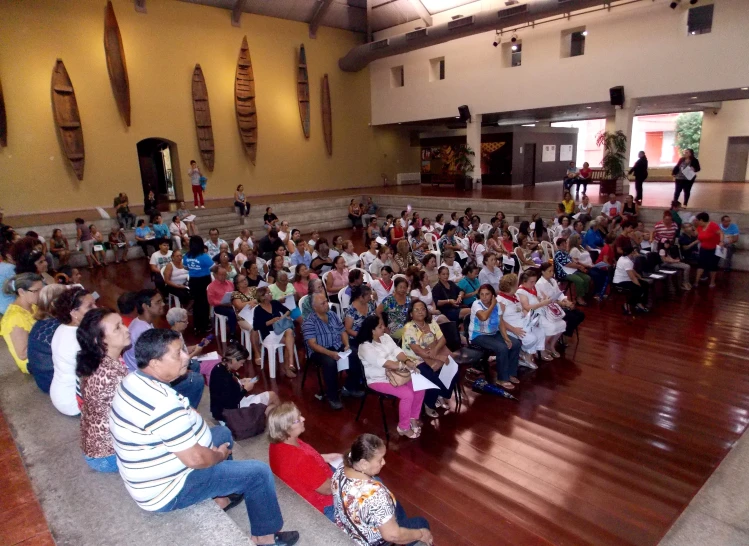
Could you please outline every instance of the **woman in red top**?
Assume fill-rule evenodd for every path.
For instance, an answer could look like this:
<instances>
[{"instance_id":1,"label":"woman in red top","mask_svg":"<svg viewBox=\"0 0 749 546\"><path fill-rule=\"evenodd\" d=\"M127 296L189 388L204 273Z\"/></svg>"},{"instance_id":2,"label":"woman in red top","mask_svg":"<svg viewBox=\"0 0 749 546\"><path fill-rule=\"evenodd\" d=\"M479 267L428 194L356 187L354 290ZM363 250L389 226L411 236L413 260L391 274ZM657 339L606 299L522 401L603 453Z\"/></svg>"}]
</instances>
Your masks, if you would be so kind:
<instances>
[{"instance_id":1,"label":"woman in red top","mask_svg":"<svg viewBox=\"0 0 749 546\"><path fill-rule=\"evenodd\" d=\"M721 232L719 226L714 222L710 221L709 216L706 212L700 212L696 217L697 235L700 247L699 252L698 266L695 283L699 283L704 272L708 272L710 279L710 289L716 286L715 281L720 257L716 255L716 249L720 243L721 239Z\"/></svg>"},{"instance_id":2,"label":"woman in red top","mask_svg":"<svg viewBox=\"0 0 749 546\"><path fill-rule=\"evenodd\" d=\"M580 186L583 185L583 195L586 195L587 191L587 186L591 179L591 175L592 171L589 167L589 162L584 162L582 167L578 173L576 191L576 196L580 195L579 194Z\"/></svg>"},{"instance_id":3,"label":"woman in red top","mask_svg":"<svg viewBox=\"0 0 749 546\"><path fill-rule=\"evenodd\" d=\"M605 243L597 259L596 264L601 263L607 263L611 268L615 263L617 258L615 254L614 246L613 244L617 237L613 234L608 234L605 239Z\"/></svg>"},{"instance_id":4,"label":"woman in red top","mask_svg":"<svg viewBox=\"0 0 749 546\"><path fill-rule=\"evenodd\" d=\"M343 455L335 453L322 455L309 445L298 438L305 431L304 418L298 408L291 402L286 402L275 408L269 415L267 424L270 441L269 452L269 461L272 471L291 488L331 520L334 521L334 515L331 482L333 471L331 465L340 466L343 461Z\"/></svg>"}]
</instances>

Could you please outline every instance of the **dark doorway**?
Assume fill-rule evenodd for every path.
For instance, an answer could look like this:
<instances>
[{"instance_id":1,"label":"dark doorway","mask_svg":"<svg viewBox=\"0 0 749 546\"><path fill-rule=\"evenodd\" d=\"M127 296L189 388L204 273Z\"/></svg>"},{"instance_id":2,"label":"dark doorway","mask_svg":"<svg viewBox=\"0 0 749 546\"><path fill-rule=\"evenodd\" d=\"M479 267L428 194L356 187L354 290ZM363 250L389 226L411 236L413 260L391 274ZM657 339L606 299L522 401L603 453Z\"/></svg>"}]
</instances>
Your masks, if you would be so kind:
<instances>
[{"instance_id":1,"label":"dark doorway","mask_svg":"<svg viewBox=\"0 0 749 546\"><path fill-rule=\"evenodd\" d=\"M724 169L723 181L738 181L743 182L747 180L747 168L749 160L749 137L729 137L727 147Z\"/></svg>"},{"instance_id":2,"label":"dark doorway","mask_svg":"<svg viewBox=\"0 0 749 546\"><path fill-rule=\"evenodd\" d=\"M137 143L137 150L141 174L144 202L149 192L153 191L159 203L178 201L182 199L181 185L175 182L179 180L178 171L179 162L175 143L166 139L156 138L147 138Z\"/></svg>"},{"instance_id":3,"label":"dark doorway","mask_svg":"<svg viewBox=\"0 0 749 546\"><path fill-rule=\"evenodd\" d=\"M534 186L536 177L535 169L536 167L536 143L526 143L523 147L523 157L524 155L523 164L523 186Z\"/></svg>"}]
</instances>

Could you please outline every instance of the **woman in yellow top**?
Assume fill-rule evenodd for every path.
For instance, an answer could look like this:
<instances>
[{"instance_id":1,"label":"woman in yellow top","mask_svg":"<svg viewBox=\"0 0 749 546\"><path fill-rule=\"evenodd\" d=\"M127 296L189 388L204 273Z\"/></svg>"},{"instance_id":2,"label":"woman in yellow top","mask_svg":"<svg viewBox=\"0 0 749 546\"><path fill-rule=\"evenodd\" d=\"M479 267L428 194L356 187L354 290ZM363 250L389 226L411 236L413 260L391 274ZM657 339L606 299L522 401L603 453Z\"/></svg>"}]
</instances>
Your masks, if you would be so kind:
<instances>
[{"instance_id":1,"label":"woman in yellow top","mask_svg":"<svg viewBox=\"0 0 749 546\"><path fill-rule=\"evenodd\" d=\"M417 299L413 299L408 312L409 322L405 324L402 340L402 348L407 357L415 361L422 361L418 366L419 372L437 386L439 389L427 389L424 400L425 412L430 418L439 418L436 408L444 408L449 411L455 411L456 403L454 391L458 376L457 372L446 386L440 379L439 375L443 366L450 363L451 352L446 345L446 340L438 324L434 321L425 303Z\"/></svg>"},{"instance_id":2,"label":"woman in yellow top","mask_svg":"<svg viewBox=\"0 0 749 546\"><path fill-rule=\"evenodd\" d=\"M3 288L5 294L17 296L15 301L9 305L0 322L0 333L7 343L10 352L19 368L23 373L27 373L28 358L27 354L29 333L35 322L34 315L36 313L39 294L44 285L42 277L34 273L21 273L7 280Z\"/></svg>"},{"instance_id":3,"label":"woman in yellow top","mask_svg":"<svg viewBox=\"0 0 749 546\"><path fill-rule=\"evenodd\" d=\"M570 215L573 214L575 209L575 202L571 195L571 192L565 191L562 203L564 206L566 215Z\"/></svg>"}]
</instances>

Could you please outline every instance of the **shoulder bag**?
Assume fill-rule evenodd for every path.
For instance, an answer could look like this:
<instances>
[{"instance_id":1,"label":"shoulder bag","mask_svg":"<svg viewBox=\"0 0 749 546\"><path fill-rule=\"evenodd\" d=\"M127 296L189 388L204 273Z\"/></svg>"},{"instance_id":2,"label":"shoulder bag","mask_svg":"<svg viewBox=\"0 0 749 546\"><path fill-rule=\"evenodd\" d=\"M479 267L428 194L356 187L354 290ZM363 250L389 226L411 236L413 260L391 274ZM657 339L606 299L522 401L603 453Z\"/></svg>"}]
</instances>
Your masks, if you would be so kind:
<instances>
[{"instance_id":1,"label":"shoulder bag","mask_svg":"<svg viewBox=\"0 0 749 546\"><path fill-rule=\"evenodd\" d=\"M293 321L288 317L282 317L281 319L273 324L273 332L281 336L286 330L293 328Z\"/></svg>"},{"instance_id":2,"label":"shoulder bag","mask_svg":"<svg viewBox=\"0 0 749 546\"><path fill-rule=\"evenodd\" d=\"M233 436L234 440L242 440L262 434L265 431L266 419L265 411L267 407L265 404L252 404L248 407L233 409L225 409L223 412L223 419Z\"/></svg>"},{"instance_id":3,"label":"shoulder bag","mask_svg":"<svg viewBox=\"0 0 749 546\"><path fill-rule=\"evenodd\" d=\"M411 372L408 370L391 370L387 369L386 372L386 376L390 384L394 387L398 387L406 384L411 381Z\"/></svg>"}]
</instances>

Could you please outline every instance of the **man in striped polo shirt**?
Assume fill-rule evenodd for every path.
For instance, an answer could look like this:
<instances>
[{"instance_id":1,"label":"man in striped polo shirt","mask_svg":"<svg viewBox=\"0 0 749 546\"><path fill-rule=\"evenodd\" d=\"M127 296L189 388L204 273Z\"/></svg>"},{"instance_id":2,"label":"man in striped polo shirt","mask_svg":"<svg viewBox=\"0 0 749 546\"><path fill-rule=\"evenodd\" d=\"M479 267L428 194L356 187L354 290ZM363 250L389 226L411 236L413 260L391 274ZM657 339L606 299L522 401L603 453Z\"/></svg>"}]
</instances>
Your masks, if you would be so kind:
<instances>
[{"instance_id":1,"label":"man in striped polo shirt","mask_svg":"<svg viewBox=\"0 0 749 546\"><path fill-rule=\"evenodd\" d=\"M109 426L113 437L119 470L128 491L141 508L148 511L165 512L183 508L212 498L225 510L244 500L255 545L294 545L299 537L297 532L281 532L283 521L274 486L273 474L267 464L253 460L231 461L232 436L226 426L209 428L200 415L190 407L188 400L174 390L169 384L187 372L189 357L180 335L172 330L151 329L144 332L135 344L136 371L127 375L118 387L110 409Z\"/></svg>"},{"instance_id":2,"label":"man in striped polo shirt","mask_svg":"<svg viewBox=\"0 0 749 546\"><path fill-rule=\"evenodd\" d=\"M659 245L666 241L669 241L673 242L677 233L678 227L674 221L670 211L664 211L662 221L655 224L651 237L651 243L658 243ZM652 250L657 251L659 247L657 247Z\"/></svg>"}]
</instances>

